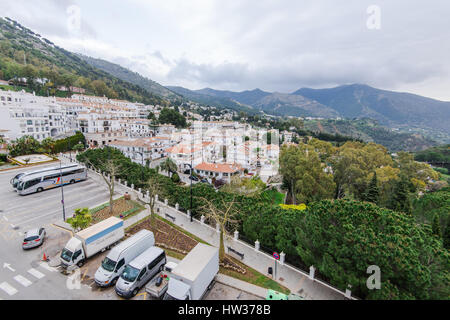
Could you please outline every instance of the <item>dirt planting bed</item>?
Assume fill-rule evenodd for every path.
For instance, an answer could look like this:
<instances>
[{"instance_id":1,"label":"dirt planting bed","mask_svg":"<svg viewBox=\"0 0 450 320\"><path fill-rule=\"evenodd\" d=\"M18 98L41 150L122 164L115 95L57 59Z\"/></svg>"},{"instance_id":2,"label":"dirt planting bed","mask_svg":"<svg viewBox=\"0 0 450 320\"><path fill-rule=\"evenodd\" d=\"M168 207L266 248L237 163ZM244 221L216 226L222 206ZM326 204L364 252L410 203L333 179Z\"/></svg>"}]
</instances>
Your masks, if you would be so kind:
<instances>
[{"instance_id":1,"label":"dirt planting bed","mask_svg":"<svg viewBox=\"0 0 450 320\"><path fill-rule=\"evenodd\" d=\"M156 228L152 227L151 219L147 218L138 224L130 228L127 233L134 234L143 229L149 230L153 232L155 236L155 241L157 245L180 253L185 255L194 248L197 243L197 241L188 236L172 227L159 219L155 219Z\"/></svg>"},{"instance_id":2,"label":"dirt planting bed","mask_svg":"<svg viewBox=\"0 0 450 320\"><path fill-rule=\"evenodd\" d=\"M197 244L199 242L159 219L155 219L156 228L152 227L151 219L147 218L138 224L130 228L127 233L131 235L134 234L143 229L151 230L154 233L156 245L179 253L183 255L188 254ZM241 265L237 264L231 259L229 257L225 257L224 262L219 264L223 267L227 269L233 270L242 274L246 274L246 269Z\"/></svg>"},{"instance_id":3,"label":"dirt planting bed","mask_svg":"<svg viewBox=\"0 0 450 320\"><path fill-rule=\"evenodd\" d=\"M131 200L125 200L124 198L120 198L114 201L113 210L112 214L110 213L109 202L103 205L93 209L89 212L92 214L92 224L99 222L108 218L112 216L118 217L122 216L124 218L128 217L144 209L144 207L140 205L136 202Z\"/></svg>"}]
</instances>

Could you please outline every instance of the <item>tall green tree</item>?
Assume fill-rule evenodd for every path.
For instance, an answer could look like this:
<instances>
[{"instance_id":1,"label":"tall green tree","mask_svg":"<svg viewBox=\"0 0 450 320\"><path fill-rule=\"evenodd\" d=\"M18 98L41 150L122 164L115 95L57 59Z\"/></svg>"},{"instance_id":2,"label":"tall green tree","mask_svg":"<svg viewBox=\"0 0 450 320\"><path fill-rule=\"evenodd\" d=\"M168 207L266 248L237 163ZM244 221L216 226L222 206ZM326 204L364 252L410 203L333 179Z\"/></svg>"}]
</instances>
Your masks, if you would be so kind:
<instances>
[{"instance_id":1,"label":"tall green tree","mask_svg":"<svg viewBox=\"0 0 450 320\"><path fill-rule=\"evenodd\" d=\"M412 209L410 198L410 182L405 175L401 175L400 179L395 183L391 198L389 203L388 208L396 211L403 212L410 214Z\"/></svg>"},{"instance_id":2,"label":"tall green tree","mask_svg":"<svg viewBox=\"0 0 450 320\"><path fill-rule=\"evenodd\" d=\"M433 234L439 237L440 238L442 237L441 230L440 220L438 215L436 213L433 219L432 226L432 230Z\"/></svg>"},{"instance_id":3,"label":"tall green tree","mask_svg":"<svg viewBox=\"0 0 450 320\"><path fill-rule=\"evenodd\" d=\"M333 197L335 186L332 175L325 170L325 165L321 162L318 154L309 146L302 144L298 146L283 147L280 156L280 172L283 176L284 182L291 194L292 198L301 203L307 203Z\"/></svg>"},{"instance_id":4,"label":"tall green tree","mask_svg":"<svg viewBox=\"0 0 450 320\"><path fill-rule=\"evenodd\" d=\"M342 289L346 288L348 284L352 285L352 293L363 299L447 299L450 292L450 259L448 251L443 248L442 243L433 236L430 227L426 225L417 225L412 216L382 208L370 203L345 200L326 200L309 205L300 218L296 229L297 241L297 252L306 265L315 265L322 275L328 278L331 283ZM369 290L366 285L367 268L372 265L378 266L381 271L381 290Z\"/></svg>"},{"instance_id":5,"label":"tall green tree","mask_svg":"<svg viewBox=\"0 0 450 320\"><path fill-rule=\"evenodd\" d=\"M379 198L379 192L377 176L376 171L375 171L373 175L373 177L369 185L365 195L365 201L371 202L375 204L378 204Z\"/></svg>"},{"instance_id":6,"label":"tall green tree","mask_svg":"<svg viewBox=\"0 0 450 320\"><path fill-rule=\"evenodd\" d=\"M450 250L450 224L447 224L443 237L443 243L444 247L448 250Z\"/></svg>"}]
</instances>

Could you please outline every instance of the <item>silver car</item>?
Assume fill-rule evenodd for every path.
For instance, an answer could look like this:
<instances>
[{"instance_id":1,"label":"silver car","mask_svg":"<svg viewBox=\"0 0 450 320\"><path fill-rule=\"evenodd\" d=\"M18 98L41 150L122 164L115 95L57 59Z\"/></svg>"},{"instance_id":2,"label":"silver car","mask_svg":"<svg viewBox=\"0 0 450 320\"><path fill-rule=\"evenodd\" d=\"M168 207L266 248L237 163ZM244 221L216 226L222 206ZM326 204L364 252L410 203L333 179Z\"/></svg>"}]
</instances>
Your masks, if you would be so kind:
<instances>
[{"instance_id":1,"label":"silver car","mask_svg":"<svg viewBox=\"0 0 450 320\"><path fill-rule=\"evenodd\" d=\"M46 234L46 232L44 228L35 228L37 229L32 229L28 231L25 233L23 242L22 247L24 249L29 249L37 247L41 245L44 241Z\"/></svg>"}]
</instances>

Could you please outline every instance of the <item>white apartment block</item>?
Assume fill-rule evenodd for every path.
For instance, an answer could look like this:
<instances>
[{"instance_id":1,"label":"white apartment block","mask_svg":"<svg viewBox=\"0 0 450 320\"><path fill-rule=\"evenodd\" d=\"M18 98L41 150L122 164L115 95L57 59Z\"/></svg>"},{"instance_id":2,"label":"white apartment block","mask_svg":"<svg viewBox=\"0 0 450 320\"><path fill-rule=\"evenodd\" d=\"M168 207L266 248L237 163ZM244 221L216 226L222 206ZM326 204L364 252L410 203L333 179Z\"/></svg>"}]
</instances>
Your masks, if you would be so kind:
<instances>
[{"instance_id":1,"label":"white apartment block","mask_svg":"<svg viewBox=\"0 0 450 320\"><path fill-rule=\"evenodd\" d=\"M123 154L129 158L134 162L144 165L146 165L147 161L151 161L162 158L167 156L167 152L166 150L170 145L170 139L166 137L153 137L149 138L127 139L113 141L106 144L109 146L120 150Z\"/></svg>"},{"instance_id":2,"label":"white apartment block","mask_svg":"<svg viewBox=\"0 0 450 320\"><path fill-rule=\"evenodd\" d=\"M65 112L65 110L58 105L54 97L40 97L23 91L19 92L7 91L0 91L0 129L7 130L9 139L14 140L23 136L28 135L32 136L38 140L42 140L46 138L53 137L69 132L71 128L67 126Z\"/></svg>"}]
</instances>

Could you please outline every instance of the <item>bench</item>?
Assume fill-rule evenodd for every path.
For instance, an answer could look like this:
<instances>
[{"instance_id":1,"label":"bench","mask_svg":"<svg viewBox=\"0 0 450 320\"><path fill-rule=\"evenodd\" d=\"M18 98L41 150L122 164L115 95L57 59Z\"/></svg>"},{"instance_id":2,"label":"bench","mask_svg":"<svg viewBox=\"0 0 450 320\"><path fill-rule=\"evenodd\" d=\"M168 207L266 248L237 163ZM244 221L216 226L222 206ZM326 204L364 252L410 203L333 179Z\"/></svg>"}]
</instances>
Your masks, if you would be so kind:
<instances>
[{"instance_id":1,"label":"bench","mask_svg":"<svg viewBox=\"0 0 450 320\"><path fill-rule=\"evenodd\" d=\"M166 213L165 216L165 217L171 219L174 223L176 219L176 218Z\"/></svg>"},{"instance_id":2,"label":"bench","mask_svg":"<svg viewBox=\"0 0 450 320\"><path fill-rule=\"evenodd\" d=\"M231 247L227 246L229 247L227 247L229 254L230 252L235 254L240 257L241 260L245 259L244 258L244 254L237 251Z\"/></svg>"}]
</instances>

